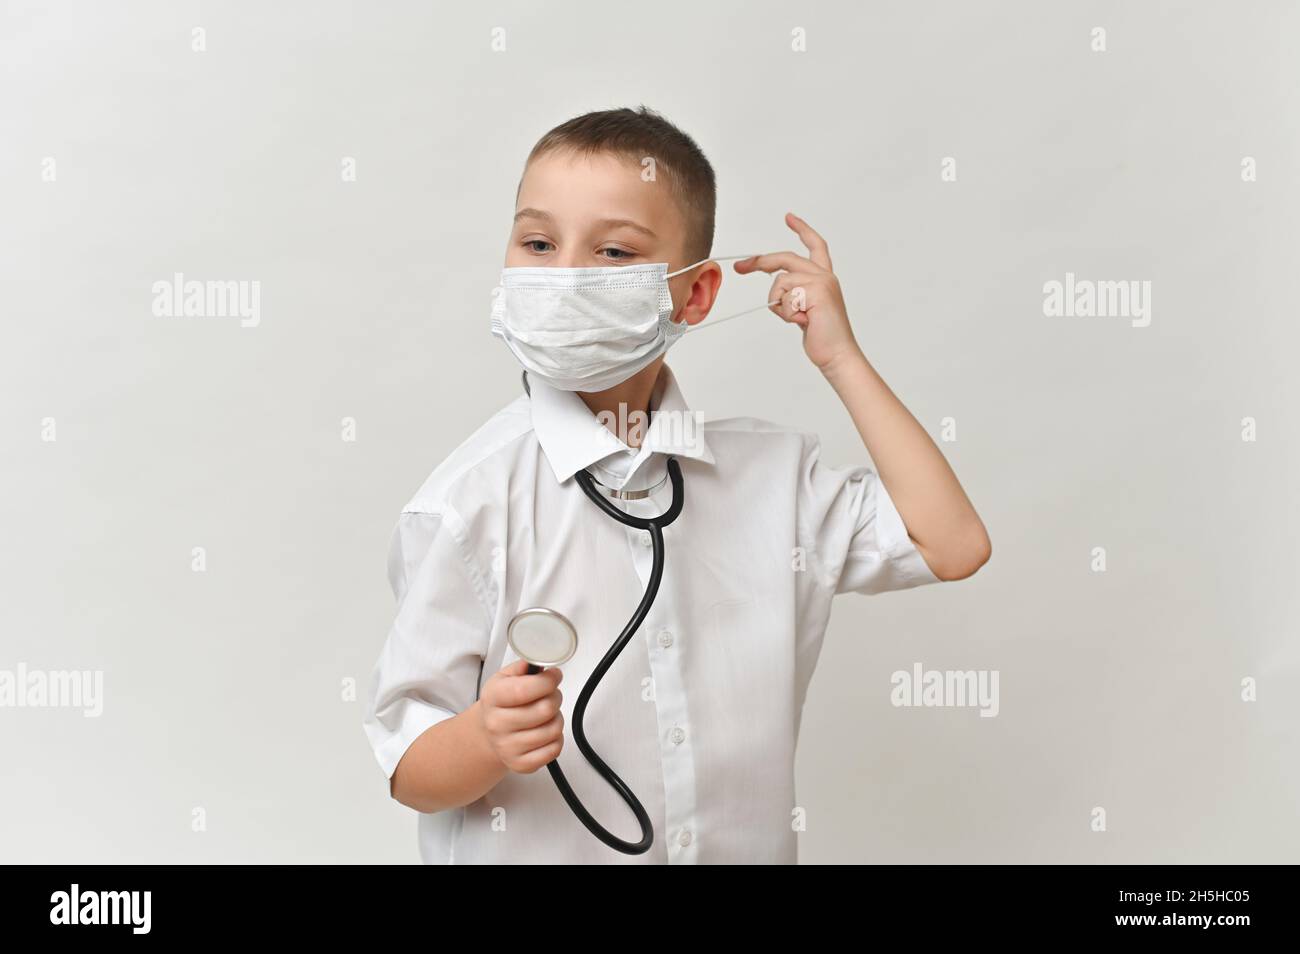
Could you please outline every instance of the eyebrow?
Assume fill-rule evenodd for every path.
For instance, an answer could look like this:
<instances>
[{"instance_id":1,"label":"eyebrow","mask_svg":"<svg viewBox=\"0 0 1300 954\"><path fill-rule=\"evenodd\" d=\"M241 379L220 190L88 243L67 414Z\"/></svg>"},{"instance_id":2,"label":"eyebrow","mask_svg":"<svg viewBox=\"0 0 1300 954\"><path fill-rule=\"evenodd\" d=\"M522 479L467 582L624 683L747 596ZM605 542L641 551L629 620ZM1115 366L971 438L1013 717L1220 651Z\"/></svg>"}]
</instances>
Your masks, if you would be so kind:
<instances>
[{"instance_id":1,"label":"eyebrow","mask_svg":"<svg viewBox=\"0 0 1300 954\"><path fill-rule=\"evenodd\" d=\"M652 238L658 237L654 231L633 220L627 219L602 219L595 224L599 227L606 228L625 227L641 233ZM554 217L544 210L528 207L517 211L514 217L515 223L525 218L532 218L550 222L554 222Z\"/></svg>"},{"instance_id":2,"label":"eyebrow","mask_svg":"<svg viewBox=\"0 0 1300 954\"><path fill-rule=\"evenodd\" d=\"M652 238L657 238L657 235L650 229L630 219L604 219L596 224L605 228L626 227Z\"/></svg>"},{"instance_id":3,"label":"eyebrow","mask_svg":"<svg viewBox=\"0 0 1300 954\"><path fill-rule=\"evenodd\" d=\"M517 222L521 219L526 218L535 218L550 221L554 218L545 211L533 208L524 208L517 211L514 217L514 221Z\"/></svg>"}]
</instances>

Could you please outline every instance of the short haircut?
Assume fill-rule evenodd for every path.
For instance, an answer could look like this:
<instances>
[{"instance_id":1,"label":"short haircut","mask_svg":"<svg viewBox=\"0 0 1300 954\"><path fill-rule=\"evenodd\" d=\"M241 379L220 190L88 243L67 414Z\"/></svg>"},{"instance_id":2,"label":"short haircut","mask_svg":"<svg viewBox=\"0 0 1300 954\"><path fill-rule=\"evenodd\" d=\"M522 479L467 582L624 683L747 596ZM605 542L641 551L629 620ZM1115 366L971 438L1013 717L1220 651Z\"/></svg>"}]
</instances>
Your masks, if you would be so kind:
<instances>
[{"instance_id":1,"label":"short haircut","mask_svg":"<svg viewBox=\"0 0 1300 954\"><path fill-rule=\"evenodd\" d=\"M626 157L642 167L646 158L653 159L655 179L666 181L686 221L685 252L691 262L707 258L711 254L714 235L716 206L716 181L714 171L702 150L690 136L659 114L643 105L637 109L623 108L590 112L571 119L550 130L538 141L529 154L526 165L545 153L569 150L581 155L607 153Z\"/></svg>"}]
</instances>

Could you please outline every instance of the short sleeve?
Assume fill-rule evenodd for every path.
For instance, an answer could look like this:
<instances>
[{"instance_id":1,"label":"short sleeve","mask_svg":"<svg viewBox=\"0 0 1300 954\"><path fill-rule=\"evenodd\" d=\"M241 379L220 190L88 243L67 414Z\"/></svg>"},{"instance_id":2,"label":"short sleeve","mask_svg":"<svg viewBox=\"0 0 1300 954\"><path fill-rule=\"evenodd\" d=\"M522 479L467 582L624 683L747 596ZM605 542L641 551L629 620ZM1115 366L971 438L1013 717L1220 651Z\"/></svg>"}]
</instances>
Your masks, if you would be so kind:
<instances>
[{"instance_id":1,"label":"short sleeve","mask_svg":"<svg viewBox=\"0 0 1300 954\"><path fill-rule=\"evenodd\" d=\"M428 728L467 709L476 700L491 622L475 586L475 574L454 534L455 515L407 512L402 514L392 534L388 565L389 580L397 602L394 620L373 671L363 726L381 768L390 780L407 748Z\"/></svg>"},{"instance_id":2,"label":"short sleeve","mask_svg":"<svg viewBox=\"0 0 1300 954\"><path fill-rule=\"evenodd\" d=\"M826 582L837 593L876 594L939 582L908 534L901 517L877 472L864 465L842 468L829 467L820 460L821 446L816 435L806 434L800 474L800 531L812 540L811 548Z\"/></svg>"}]
</instances>

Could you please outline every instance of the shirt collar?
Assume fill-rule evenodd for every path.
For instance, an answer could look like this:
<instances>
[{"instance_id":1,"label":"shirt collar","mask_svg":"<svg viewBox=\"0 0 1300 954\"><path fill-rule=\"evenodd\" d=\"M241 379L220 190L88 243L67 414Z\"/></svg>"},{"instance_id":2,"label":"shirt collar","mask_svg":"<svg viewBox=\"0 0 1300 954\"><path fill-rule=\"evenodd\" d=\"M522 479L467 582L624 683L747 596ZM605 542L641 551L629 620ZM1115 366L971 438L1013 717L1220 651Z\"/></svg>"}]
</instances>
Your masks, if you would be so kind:
<instances>
[{"instance_id":1,"label":"shirt collar","mask_svg":"<svg viewBox=\"0 0 1300 954\"><path fill-rule=\"evenodd\" d=\"M593 414L577 393L554 388L525 371L529 388L533 429L558 481L562 483L579 470L617 454L630 460L623 483L639 470L642 464L653 455L688 457L712 465L714 458L705 440L701 417L686 404L672 369L665 363L662 367L649 401L653 411L640 448L631 448L621 440Z\"/></svg>"}]
</instances>

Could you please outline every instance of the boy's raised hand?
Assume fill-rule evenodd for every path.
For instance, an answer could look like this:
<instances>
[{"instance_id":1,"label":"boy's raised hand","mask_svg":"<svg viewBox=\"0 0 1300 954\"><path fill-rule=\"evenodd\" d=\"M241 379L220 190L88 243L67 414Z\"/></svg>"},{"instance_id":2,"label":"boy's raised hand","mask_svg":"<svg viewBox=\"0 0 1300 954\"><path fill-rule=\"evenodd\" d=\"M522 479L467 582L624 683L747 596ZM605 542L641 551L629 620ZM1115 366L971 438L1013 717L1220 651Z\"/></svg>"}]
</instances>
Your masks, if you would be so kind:
<instances>
[{"instance_id":1,"label":"boy's raised hand","mask_svg":"<svg viewBox=\"0 0 1300 954\"><path fill-rule=\"evenodd\" d=\"M768 308L784 320L802 327L805 354L825 374L840 358L861 353L852 331L838 280L833 271L827 243L808 223L792 213L786 213L785 222L798 236L808 251L807 257L790 251L764 254L735 262L735 272L746 274L758 271L777 274L767 300L781 300Z\"/></svg>"}]
</instances>

